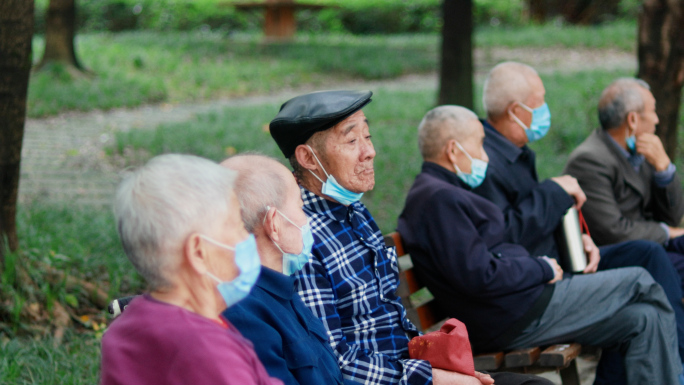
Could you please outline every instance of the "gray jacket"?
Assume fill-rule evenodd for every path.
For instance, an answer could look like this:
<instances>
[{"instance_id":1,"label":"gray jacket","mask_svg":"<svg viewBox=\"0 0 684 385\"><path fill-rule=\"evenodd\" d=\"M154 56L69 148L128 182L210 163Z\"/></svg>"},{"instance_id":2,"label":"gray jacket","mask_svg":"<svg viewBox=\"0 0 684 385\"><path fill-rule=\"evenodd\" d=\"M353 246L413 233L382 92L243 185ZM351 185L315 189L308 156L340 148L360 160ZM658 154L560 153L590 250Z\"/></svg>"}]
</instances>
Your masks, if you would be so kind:
<instances>
[{"instance_id":1,"label":"gray jacket","mask_svg":"<svg viewBox=\"0 0 684 385\"><path fill-rule=\"evenodd\" d=\"M593 239L598 246L630 240L644 239L662 243L667 242L667 234L660 222L676 227L684 214L684 202L680 178L675 174L673 181L665 188L658 187L653 181L654 168L645 161L637 172L616 146L607 133L601 129L597 129L578 147L572 152L564 171L576 178L587 196L587 201L582 209Z\"/></svg>"}]
</instances>

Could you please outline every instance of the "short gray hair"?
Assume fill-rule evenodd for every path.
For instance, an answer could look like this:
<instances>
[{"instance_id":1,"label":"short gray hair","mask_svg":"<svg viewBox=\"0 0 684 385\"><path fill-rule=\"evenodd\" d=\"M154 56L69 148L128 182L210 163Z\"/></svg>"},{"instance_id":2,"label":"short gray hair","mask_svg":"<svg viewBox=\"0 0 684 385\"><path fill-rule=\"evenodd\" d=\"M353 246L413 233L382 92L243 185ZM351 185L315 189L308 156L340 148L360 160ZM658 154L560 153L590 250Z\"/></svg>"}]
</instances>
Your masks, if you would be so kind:
<instances>
[{"instance_id":1,"label":"short gray hair","mask_svg":"<svg viewBox=\"0 0 684 385\"><path fill-rule=\"evenodd\" d=\"M461 141L470 134L470 126L466 123L478 120L477 114L468 109L460 106L448 105L444 105L435 108L427 112L420 123L418 129L418 141L421 154L424 160L436 159L448 140L455 139Z\"/></svg>"},{"instance_id":2,"label":"short gray hair","mask_svg":"<svg viewBox=\"0 0 684 385\"><path fill-rule=\"evenodd\" d=\"M645 107L643 98L639 88L650 90L650 86L644 81L640 79L630 78L620 78L609 85L602 93L599 101L598 108L599 121L603 129L607 130L621 126L624 122L630 112L635 112L642 113Z\"/></svg>"},{"instance_id":3,"label":"short gray hair","mask_svg":"<svg viewBox=\"0 0 684 385\"><path fill-rule=\"evenodd\" d=\"M489 73L485 81L483 91L483 106L488 118L497 118L505 113L509 104L513 102L522 102L528 98L532 91L529 81L530 76L538 76L537 71L527 65L516 62L503 62L494 67Z\"/></svg>"},{"instance_id":4,"label":"short gray hair","mask_svg":"<svg viewBox=\"0 0 684 385\"><path fill-rule=\"evenodd\" d=\"M223 166L234 170L238 173L235 184L235 190L241 209L242 219L246 229L251 233L260 226L267 211L266 206L281 208L284 203L286 181L278 170L278 167L286 168L273 158L264 155L254 154L242 154L230 158L222 162Z\"/></svg>"},{"instance_id":5,"label":"short gray hair","mask_svg":"<svg viewBox=\"0 0 684 385\"><path fill-rule=\"evenodd\" d=\"M209 160L189 155L169 154L155 157L142 167L127 175L119 185L115 196L114 209L118 232L127 256L152 290L170 286L169 273L177 269L181 261L180 252L187 237L194 232L206 233L216 226L219 221L229 215L238 215L238 212L229 212L229 195L232 191L235 175L234 171L228 170Z\"/></svg>"}]
</instances>

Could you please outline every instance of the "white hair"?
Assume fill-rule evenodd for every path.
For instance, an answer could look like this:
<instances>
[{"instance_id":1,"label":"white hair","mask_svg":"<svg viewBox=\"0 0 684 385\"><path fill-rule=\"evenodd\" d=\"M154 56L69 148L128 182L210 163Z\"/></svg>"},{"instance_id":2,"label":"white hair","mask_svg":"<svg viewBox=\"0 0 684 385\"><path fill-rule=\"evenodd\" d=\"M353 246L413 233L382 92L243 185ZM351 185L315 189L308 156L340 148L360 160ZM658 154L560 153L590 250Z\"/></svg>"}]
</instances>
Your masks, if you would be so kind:
<instances>
[{"instance_id":1,"label":"white hair","mask_svg":"<svg viewBox=\"0 0 684 385\"><path fill-rule=\"evenodd\" d=\"M419 148L423 159L427 160L436 158L449 140L454 139L460 141L469 136L472 132L473 125L467 124L473 121L478 121L477 115L473 112L465 107L450 105L443 105L435 108L427 112L420 123L418 129L418 138Z\"/></svg>"},{"instance_id":2,"label":"white hair","mask_svg":"<svg viewBox=\"0 0 684 385\"><path fill-rule=\"evenodd\" d=\"M644 81L640 79L630 78L620 78L609 85L602 93L599 101L598 110L599 120L603 129L607 129L616 128L622 125L630 112L643 112L645 107L640 88L650 90L650 86Z\"/></svg>"},{"instance_id":3,"label":"white hair","mask_svg":"<svg viewBox=\"0 0 684 385\"><path fill-rule=\"evenodd\" d=\"M240 215L236 212L229 212L229 196L232 191L236 173L206 159L189 155L169 154L155 157L142 167L128 175L119 185L115 196L114 211L118 231L126 254L137 270L145 279L152 290L170 286L169 272L173 272L180 265L182 248L185 240L192 233L207 233L229 215Z\"/></svg>"},{"instance_id":4,"label":"white hair","mask_svg":"<svg viewBox=\"0 0 684 385\"><path fill-rule=\"evenodd\" d=\"M230 158L222 162L223 166L234 170L238 173L235 183L235 189L241 209L243 223L248 232L253 232L262 222L267 211L266 206L281 208L285 200L286 188L286 181L282 175L287 169L275 159L264 155L252 154L242 154Z\"/></svg>"},{"instance_id":5,"label":"white hair","mask_svg":"<svg viewBox=\"0 0 684 385\"><path fill-rule=\"evenodd\" d=\"M532 91L529 80L531 76L538 76L537 72L531 66L516 62L503 62L494 67L489 73L485 81L483 91L483 106L488 118L494 119L506 113L508 105L513 102L524 102L530 95Z\"/></svg>"}]
</instances>

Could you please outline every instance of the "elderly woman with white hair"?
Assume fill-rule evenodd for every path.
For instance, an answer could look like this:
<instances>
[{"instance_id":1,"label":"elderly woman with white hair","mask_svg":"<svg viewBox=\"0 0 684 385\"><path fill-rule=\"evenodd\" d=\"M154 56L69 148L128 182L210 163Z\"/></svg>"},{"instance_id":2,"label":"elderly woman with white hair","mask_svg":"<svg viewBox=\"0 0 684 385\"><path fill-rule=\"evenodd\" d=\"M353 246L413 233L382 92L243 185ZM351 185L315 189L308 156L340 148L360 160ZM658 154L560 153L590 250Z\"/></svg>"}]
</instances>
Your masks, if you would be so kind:
<instances>
[{"instance_id":1,"label":"elderly woman with white hair","mask_svg":"<svg viewBox=\"0 0 684 385\"><path fill-rule=\"evenodd\" d=\"M101 384L278 384L282 382L269 377L249 342L228 322L219 313L247 296L259 275L260 265L254 238L244 229L233 187L235 173L208 160L188 155L164 155L155 158L123 180L117 191L114 208L118 231L127 256L149 285L149 292L131 302L124 313L113 322L103 337Z\"/></svg>"}]
</instances>

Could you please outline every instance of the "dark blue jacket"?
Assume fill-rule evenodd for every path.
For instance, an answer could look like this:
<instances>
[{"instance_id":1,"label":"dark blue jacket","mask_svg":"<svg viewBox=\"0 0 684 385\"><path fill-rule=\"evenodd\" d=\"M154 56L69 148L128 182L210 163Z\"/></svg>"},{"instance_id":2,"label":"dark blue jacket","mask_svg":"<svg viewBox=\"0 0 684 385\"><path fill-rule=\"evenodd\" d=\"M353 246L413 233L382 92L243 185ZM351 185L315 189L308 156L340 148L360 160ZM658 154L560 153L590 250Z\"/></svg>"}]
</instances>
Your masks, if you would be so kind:
<instances>
[{"instance_id":1,"label":"dark blue jacket","mask_svg":"<svg viewBox=\"0 0 684 385\"><path fill-rule=\"evenodd\" d=\"M502 337L524 316L531 316L530 321L542 314L550 298L553 286L545 284L554 277L554 272L546 261L533 257L521 246L504 242L504 219L500 210L490 202L472 193L456 174L434 163L425 162L408 194L405 207L399 218L398 229L411 256L418 279L426 285L449 316L457 318L466 324L474 350L479 351L502 348ZM528 313L541 297L544 292L547 302L535 307L534 314Z\"/></svg>"},{"instance_id":2,"label":"dark blue jacket","mask_svg":"<svg viewBox=\"0 0 684 385\"><path fill-rule=\"evenodd\" d=\"M489 123L483 120L482 123L485 129L484 147L489 158L489 164L485 180L482 185L472 191L491 201L503 212L505 223L505 241L522 245L534 256L546 255L553 258L558 258L558 251L554 234L568 208L574 204L574 200L555 182L548 180L539 183L535 163L535 153L526 145L521 148L516 146L492 127Z\"/></svg>"},{"instance_id":3,"label":"dark blue jacket","mask_svg":"<svg viewBox=\"0 0 684 385\"><path fill-rule=\"evenodd\" d=\"M254 349L270 376L281 379L286 384L339 384L352 385L356 382L343 380L336 358L328 342L327 332L321 323L303 303L294 289L294 278L262 266L260 277L248 297L223 312L223 316L231 322L242 334L254 344Z\"/></svg>"}]
</instances>

